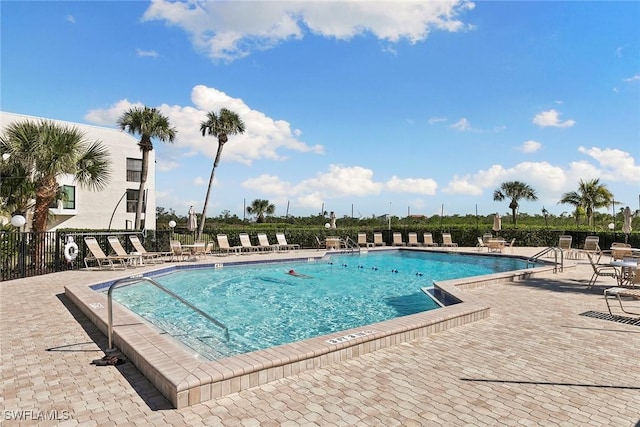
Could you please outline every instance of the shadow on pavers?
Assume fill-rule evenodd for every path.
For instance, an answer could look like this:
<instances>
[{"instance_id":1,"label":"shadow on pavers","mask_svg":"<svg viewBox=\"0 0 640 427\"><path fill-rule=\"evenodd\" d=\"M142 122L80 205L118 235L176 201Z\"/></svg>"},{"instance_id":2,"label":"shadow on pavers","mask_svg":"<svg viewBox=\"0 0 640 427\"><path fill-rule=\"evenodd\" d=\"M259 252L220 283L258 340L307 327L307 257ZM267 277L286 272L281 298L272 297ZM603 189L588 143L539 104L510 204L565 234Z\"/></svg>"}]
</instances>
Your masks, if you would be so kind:
<instances>
[{"instance_id":1,"label":"shadow on pavers","mask_svg":"<svg viewBox=\"0 0 640 427\"><path fill-rule=\"evenodd\" d=\"M84 330L92 341L92 342L73 344L49 348L45 351L70 351L93 352L102 350L104 353L108 346L108 339L82 312L64 293L55 295L59 300ZM170 403L140 371L131 363L124 364L112 367L118 370L152 411L175 409ZM86 348L89 343L98 347L90 350ZM82 346L85 348L73 349L77 346ZM86 363L91 364L90 359Z\"/></svg>"}]
</instances>

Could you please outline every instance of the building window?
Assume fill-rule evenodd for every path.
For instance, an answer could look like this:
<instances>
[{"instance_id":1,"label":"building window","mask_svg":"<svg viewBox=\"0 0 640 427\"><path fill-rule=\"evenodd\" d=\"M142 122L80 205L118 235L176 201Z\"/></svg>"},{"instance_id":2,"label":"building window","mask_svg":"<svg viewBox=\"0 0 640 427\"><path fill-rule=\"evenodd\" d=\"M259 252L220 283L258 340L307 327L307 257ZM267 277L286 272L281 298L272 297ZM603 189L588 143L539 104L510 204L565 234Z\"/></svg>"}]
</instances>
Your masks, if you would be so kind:
<instances>
[{"instance_id":1,"label":"building window","mask_svg":"<svg viewBox=\"0 0 640 427\"><path fill-rule=\"evenodd\" d=\"M142 160L140 159L127 158L127 162L126 181L129 182L140 182L141 180L142 164Z\"/></svg>"},{"instance_id":2,"label":"building window","mask_svg":"<svg viewBox=\"0 0 640 427\"><path fill-rule=\"evenodd\" d=\"M53 209L58 209L59 201L63 202L62 203L62 209L69 209L71 210L76 209L75 190L75 186L68 185L64 185L59 187L59 192L60 198L53 201L49 207Z\"/></svg>"},{"instance_id":3,"label":"building window","mask_svg":"<svg viewBox=\"0 0 640 427\"><path fill-rule=\"evenodd\" d=\"M75 186L63 185L62 188L63 197L62 202L62 209L76 209L75 190Z\"/></svg>"},{"instance_id":4,"label":"building window","mask_svg":"<svg viewBox=\"0 0 640 427\"><path fill-rule=\"evenodd\" d=\"M127 213L135 213L137 208L137 204L138 200L139 190L135 189L127 189L127 204L126 202L127 209ZM143 201L142 212L146 212L146 201L144 198Z\"/></svg>"}]
</instances>

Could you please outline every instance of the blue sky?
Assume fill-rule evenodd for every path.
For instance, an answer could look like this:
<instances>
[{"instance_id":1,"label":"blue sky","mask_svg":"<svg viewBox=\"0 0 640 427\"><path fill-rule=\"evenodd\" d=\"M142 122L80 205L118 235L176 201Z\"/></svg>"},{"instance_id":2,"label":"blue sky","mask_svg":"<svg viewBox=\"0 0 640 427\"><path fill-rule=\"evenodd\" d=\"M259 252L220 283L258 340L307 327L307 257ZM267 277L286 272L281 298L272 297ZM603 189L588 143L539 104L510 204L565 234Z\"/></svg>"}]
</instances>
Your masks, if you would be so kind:
<instances>
[{"instance_id":1,"label":"blue sky","mask_svg":"<svg viewBox=\"0 0 640 427\"><path fill-rule=\"evenodd\" d=\"M316 2L234 1L185 2L153 1L1 2L1 110L10 112L112 127L124 110L140 104L159 108L179 131L175 144L157 143L157 204L185 215L191 204L201 211L218 140L200 135L198 126L208 112L225 107L237 112L246 123L246 134L231 137L225 146L208 209L209 217L227 210L242 216L243 204L260 197L276 204L276 214L311 215L324 210L353 216L424 214L464 214L508 212L508 201L493 202L493 192L504 181L522 180L537 190L539 201L521 203L521 212L539 214L543 206L552 213L572 212L570 206L556 204L564 192L576 190L580 179L601 178L622 205L640 208L640 2L470 2L356 1Z\"/></svg>"}]
</instances>

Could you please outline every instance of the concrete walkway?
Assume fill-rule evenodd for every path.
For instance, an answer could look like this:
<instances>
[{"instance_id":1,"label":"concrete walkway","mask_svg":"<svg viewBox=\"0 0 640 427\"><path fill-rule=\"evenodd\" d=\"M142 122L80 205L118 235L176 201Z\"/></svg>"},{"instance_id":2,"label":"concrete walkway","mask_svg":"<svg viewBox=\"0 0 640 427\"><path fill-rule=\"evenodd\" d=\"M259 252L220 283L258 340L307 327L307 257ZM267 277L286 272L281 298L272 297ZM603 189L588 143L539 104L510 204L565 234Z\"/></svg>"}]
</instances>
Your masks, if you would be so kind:
<instances>
[{"instance_id":1,"label":"concrete walkway","mask_svg":"<svg viewBox=\"0 0 640 427\"><path fill-rule=\"evenodd\" d=\"M498 425L631 426L640 421L640 326L609 320L601 290L615 283L610 279L601 279L592 291L586 287L592 268L582 260L576 270L520 282L464 291L475 299L492 305L491 318L386 349L176 411L130 362L119 366L96 367L89 362L102 356L107 340L64 295L64 284L113 277L111 272L74 271L0 283L0 325L2 376L0 393L1 425L55 425L116 426L141 425L246 426L339 426L370 425L379 426ZM534 253L536 248L516 248L520 253Z\"/></svg>"}]
</instances>

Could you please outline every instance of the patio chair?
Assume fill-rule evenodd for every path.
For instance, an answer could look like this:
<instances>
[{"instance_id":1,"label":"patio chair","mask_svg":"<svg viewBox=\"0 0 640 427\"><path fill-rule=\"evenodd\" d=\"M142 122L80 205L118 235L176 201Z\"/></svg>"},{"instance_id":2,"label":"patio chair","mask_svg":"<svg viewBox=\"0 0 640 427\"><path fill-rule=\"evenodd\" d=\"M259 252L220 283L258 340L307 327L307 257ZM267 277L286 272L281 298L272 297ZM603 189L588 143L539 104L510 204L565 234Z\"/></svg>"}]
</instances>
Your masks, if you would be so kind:
<instances>
[{"instance_id":1,"label":"patio chair","mask_svg":"<svg viewBox=\"0 0 640 427\"><path fill-rule=\"evenodd\" d=\"M107 256L103 251L95 238L96 237L85 237L84 240L86 245L90 252L90 255L86 256L84 259L85 268L89 269L88 263L91 261L96 261L98 269L108 268L111 269L115 269L115 262L119 263L123 269L126 269L126 262L127 258L123 258L118 256Z\"/></svg>"},{"instance_id":2,"label":"patio chair","mask_svg":"<svg viewBox=\"0 0 640 427\"><path fill-rule=\"evenodd\" d=\"M612 260L622 260L627 257L631 257L633 254L630 244L614 242L611 247L611 256Z\"/></svg>"},{"instance_id":3,"label":"patio chair","mask_svg":"<svg viewBox=\"0 0 640 427\"><path fill-rule=\"evenodd\" d=\"M196 240L193 245L191 249L191 254L195 257L199 259L200 257L205 256L206 250L206 244L204 240Z\"/></svg>"},{"instance_id":4,"label":"patio chair","mask_svg":"<svg viewBox=\"0 0 640 427\"><path fill-rule=\"evenodd\" d=\"M394 232L393 235L392 246L404 246L407 244L403 241L402 234L399 232Z\"/></svg>"},{"instance_id":5,"label":"patio chair","mask_svg":"<svg viewBox=\"0 0 640 427\"><path fill-rule=\"evenodd\" d=\"M270 244L270 243L266 234L264 233L258 233L257 235L259 244L263 251L279 251L279 245L277 244Z\"/></svg>"},{"instance_id":6,"label":"patio chair","mask_svg":"<svg viewBox=\"0 0 640 427\"><path fill-rule=\"evenodd\" d=\"M482 240L485 245L489 240L493 239L493 235L490 233L484 233L482 237Z\"/></svg>"},{"instance_id":7,"label":"patio chair","mask_svg":"<svg viewBox=\"0 0 640 427\"><path fill-rule=\"evenodd\" d=\"M170 258L172 254L172 251L166 252L150 252L145 249L140 240L138 236L133 235L129 235L129 239L135 251L143 255L144 256L148 256L151 262L164 262L166 258Z\"/></svg>"},{"instance_id":8,"label":"patio chair","mask_svg":"<svg viewBox=\"0 0 640 427\"><path fill-rule=\"evenodd\" d=\"M172 251L171 256L171 261L184 261L188 260L192 253L183 250L182 246L180 241L176 240L170 240L170 246Z\"/></svg>"},{"instance_id":9,"label":"patio chair","mask_svg":"<svg viewBox=\"0 0 640 427\"><path fill-rule=\"evenodd\" d=\"M117 256L125 259L128 264L132 266L144 265L144 261L145 257L141 254L128 254L122 245L117 236L108 236L107 239L110 246ZM147 256L146 258L148 261L150 257Z\"/></svg>"},{"instance_id":10,"label":"patio chair","mask_svg":"<svg viewBox=\"0 0 640 427\"><path fill-rule=\"evenodd\" d=\"M217 240L219 249L221 254L227 254L234 253L239 254L242 249L242 246L230 246L227 235L225 234L219 234L216 236Z\"/></svg>"},{"instance_id":11,"label":"patio chair","mask_svg":"<svg viewBox=\"0 0 640 427\"><path fill-rule=\"evenodd\" d=\"M443 233L442 236L443 241L442 246L445 247L451 247L453 248L458 247L458 244L452 241L452 238L450 233Z\"/></svg>"},{"instance_id":12,"label":"patio chair","mask_svg":"<svg viewBox=\"0 0 640 427\"><path fill-rule=\"evenodd\" d=\"M572 248L572 235L560 235L558 243L558 247L563 253L563 257L569 259L575 258L574 250ZM550 256L551 252L548 252L549 256Z\"/></svg>"},{"instance_id":13,"label":"patio chair","mask_svg":"<svg viewBox=\"0 0 640 427\"><path fill-rule=\"evenodd\" d=\"M509 243L505 243L504 247L509 247L511 251L512 255L514 252L513 247L514 249L514 245L515 247L516 238L512 238L512 239Z\"/></svg>"},{"instance_id":14,"label":"patio chair","mask_svg":"<svg viewBox=\"0 0 640 427\"><path fill-rule=\"evenodd\" d=\"M418 247L423 245L419 242L418 241L417 237L417 233L413 232L409 232L411 233L408 233L408 239L407 246L413 246Z\"/></svg>"},{"instance_id":15,"label":"patio chair","mask_svg":"<svg viewBox=\"0 0 640 427\"><path fill-rule=\"evenodd\" d=\"M317 246L317 250L326 249L326 245L327 245L326 239L322 239L318 236L316 234L315 238Z\"/></svg>"},{"instance_id":16,"label":"patio chair","mask_svg":"<svg viewBox=\"0 0 640 427\"><path fill-rule=\"evenodd\" d=\"M432 247L436 247L439 245L433 241L433 238L432 233L428 233L426 232L424 233L423 234L423 246Z\"/></svg>"},{"instance_id":17,"label":"patio chair","mask_svg":"<svg viewBox=\"0 0 640 427\"><path fill-rule=\"evenodd\" d=\"M479 237L477 237L477 242L476 246L478 249L478 251L482 251L482 249L487 247L487 246L483 238Z\"/></svg>"},{"instance_id":18,"label":"patio chair","mask_svg":"<svg viewBox=\"0 0 640 427\"><path fill-rule=\"evenodd\" d=\"M284 233L276 233L276 238L280 249L291 250L299 250L301 245L297 244L289 244L286 239L286 237Z\"/></svg>"},{"instance_id":19,"label":"patio chair","mask_svg":"<svg viewBox=\"0 0 640 427\"><path fill-rule=\"evenodd\" d=\"M375 232L374 235L374 246L385 246L385 241L384 243L383 237L381 232Z\"/></svg>"},{"instance_id":20,"label":"patio chair","mask_svg":"<svg viewBox=\"0 0 640 427\"><path fill-rule=\"evenodd\" d=\"M598 264L598 262L593 260L593 254L590 252L585 252L586 255L592 267L593 273L590 280L588 284L589 288L592 288L599 277L610 277L615 278L618 283L620 280L620 276L618 270L613 266L606 264Z\"/></svg>"}]
</instances>

